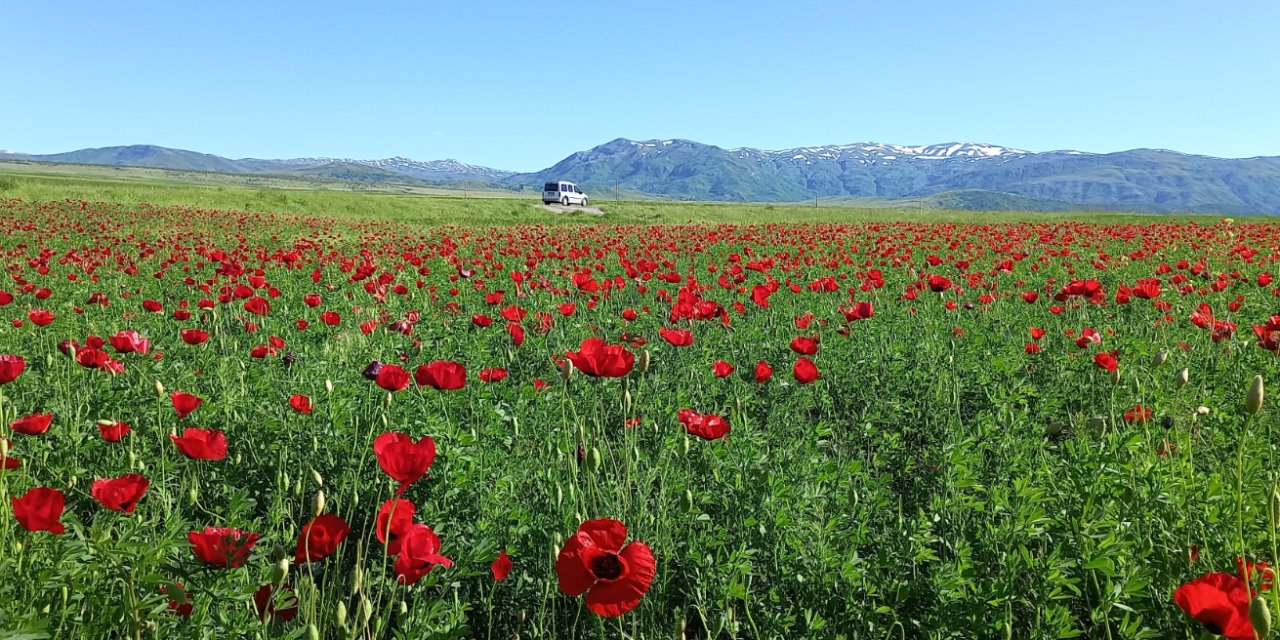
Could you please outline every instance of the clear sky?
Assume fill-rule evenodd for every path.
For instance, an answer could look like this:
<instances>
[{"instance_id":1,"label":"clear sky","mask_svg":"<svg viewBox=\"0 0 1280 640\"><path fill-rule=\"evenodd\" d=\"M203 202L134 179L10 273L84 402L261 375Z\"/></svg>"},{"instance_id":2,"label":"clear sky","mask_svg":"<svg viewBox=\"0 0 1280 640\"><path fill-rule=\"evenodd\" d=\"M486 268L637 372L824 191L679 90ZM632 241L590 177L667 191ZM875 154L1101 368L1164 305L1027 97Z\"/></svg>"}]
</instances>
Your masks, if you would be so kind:
<instances>
[{"instance_id":1,"label":"clear sky","mask_svg":"<svg viewBox=\"0 0 1280 640\"><path fill-rule=\"evenodd\" d=\"M635 1L305 2L11 2L0 13L0 149L47 154L89 147L147 143L238 157L450 158L510 170L537 170L610 139L686 138L724 147L782 148L867 141L903 144L976 141L1034 150L1070 149L1103 152L1146 146L1227 157L1280 155L1280 3L1275 0L1073 0L1068 2L956 0Z\"/></svg>"}]
</instances>

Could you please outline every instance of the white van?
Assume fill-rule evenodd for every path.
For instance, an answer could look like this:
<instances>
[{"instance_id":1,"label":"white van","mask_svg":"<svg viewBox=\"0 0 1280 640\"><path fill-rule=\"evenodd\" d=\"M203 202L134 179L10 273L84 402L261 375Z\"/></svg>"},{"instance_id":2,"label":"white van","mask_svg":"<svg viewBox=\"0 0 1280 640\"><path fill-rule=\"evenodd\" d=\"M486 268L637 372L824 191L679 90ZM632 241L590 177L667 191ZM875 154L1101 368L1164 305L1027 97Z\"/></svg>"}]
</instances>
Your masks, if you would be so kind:
<instances>
[{"instance_id":1,"label":"white van","mask_svg":"<svg viewBox=\"0 0 1280 640\"><path fill-rule=\"evenodd\" d=\"M545 183L542 197L544 204L556 203L566 206L576 203L586 207L589 201L588 196L574 183L562 181Z\"/></svg>"}]
</instances>

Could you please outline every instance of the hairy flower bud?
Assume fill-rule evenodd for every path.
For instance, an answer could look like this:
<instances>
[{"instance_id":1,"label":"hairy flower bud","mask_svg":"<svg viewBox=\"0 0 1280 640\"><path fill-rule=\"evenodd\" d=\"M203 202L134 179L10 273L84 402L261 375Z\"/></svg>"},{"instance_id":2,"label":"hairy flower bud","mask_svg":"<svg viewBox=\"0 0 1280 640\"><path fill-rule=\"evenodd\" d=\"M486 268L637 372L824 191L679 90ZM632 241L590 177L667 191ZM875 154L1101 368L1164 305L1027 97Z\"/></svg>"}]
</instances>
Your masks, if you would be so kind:
<instances>
[{"instance_id":1,"label":"hairy flower bud","mask_svg":"<svg viewBox=\"0 0 1280 640\"><path fill-rule=\"evenodd\" d=\"M161 398L164 398L166 394L165 386L158 380L156 380L154 385L157 396Z\"/></svg>"},{"instance_id":2,"label":"hairy flower bud","mask_svg":"<svg viewBox=\"0 0 1280 640\"><path fill-rule=\"evenodd\" d=\"M1249 617L1255 632L1258 638L1263 639L1267 638L1271 629L1272 622L1268 604L1265 596L1258 595L1251 601L1249 612Z\"/></svg>"},{"instance_id":3,"label":"hairy flower bud","mask_svg":"<svg viewBox=\"0 0 1280 640\"><path fill-rule=\"evenodd\" d=\"M1169 354L1168 350L1161 350L1154 355L1152 359L1152 366L1158 366L1164 364L1168 360Z\"/></svg>"},{"instance_id":4,"label":"hairy flower bud","mask_svg":"<svg viewBox=\"0 0 1280 640\"><path fill-rule=\"evenodd\" d=\"M1253 378L1252 383L1246 395L1245 410L1247 414L1252 415L1256 414L1263 406L1264 398L1264 382L1262 376L1258 375Z\"/></svg>"},{"instance_id":5,"label":"hairy flower bud","mask_svg":"<svg viewBox=\"0 0 1280 640\"><path fill-rule=\"evenodd\" d=\"M1189 379L1189 370L1186 368L1181 369L1176 376L1175 381L1176 387L1180 389L1188 383Z\"/></svg>"}]
</instances>

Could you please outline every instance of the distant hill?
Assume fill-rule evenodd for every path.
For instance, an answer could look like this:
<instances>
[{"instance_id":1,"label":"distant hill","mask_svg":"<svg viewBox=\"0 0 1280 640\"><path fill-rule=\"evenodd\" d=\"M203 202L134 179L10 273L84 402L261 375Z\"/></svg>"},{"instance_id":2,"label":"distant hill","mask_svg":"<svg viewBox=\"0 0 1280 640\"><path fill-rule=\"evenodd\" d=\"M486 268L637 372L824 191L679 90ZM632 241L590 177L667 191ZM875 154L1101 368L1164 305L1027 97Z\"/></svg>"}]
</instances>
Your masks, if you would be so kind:
<instances>
[{"instance_id":1,"label":"distant hill","mask_svg":"<svg viewBox=\"0 0 1280 640\"><path fill-rule=\"evenodd\" d=\"M774 150L743 148L727 149L680 139L636 141L620 138L588 150L576 152L547 169L531 173L515 173L448 160L422 162L399 157L376 160L317 158L232 160L218 156L149 145L90 149L50 155L0 154L0 158L227 173L290 175L376 184L424 184L536 190L547 180L571 180L598 198L610 196L616 186L627 193L682 200L790 202L814 199L960 209L1074 210L1081 209L1169 212L1259 213L1280 214L1280 157L1225 159L1143 148L1104 155L1071 151L1030 152L1002 146L960 142L916 146L867 143Z\"/></svg>"},{"instance_id":2,"label":"distant hill","mask_svg":"<svg viewBox=\"0 0 1280 640\"><path fill-rule=\"evenodd\" d=\"M1053 211L1063 207L1165 212L1280 213L1280 157L1224 159L1145 149L1106 154L1060 151L1036 153L992 145L953 143L915 147L872 143L798 148L779 151L721 148L685 140L616 140L589 150L576 153L540 173L510 175L506 180L534 184L547 179L568 179L598 191L621 187L678 199L762 201L797 201L818 197L869 197L918 199L929 196L969 208L1003 208L1008 203L1024 210L1039 202Z\"/></svg>"}]
</instances>

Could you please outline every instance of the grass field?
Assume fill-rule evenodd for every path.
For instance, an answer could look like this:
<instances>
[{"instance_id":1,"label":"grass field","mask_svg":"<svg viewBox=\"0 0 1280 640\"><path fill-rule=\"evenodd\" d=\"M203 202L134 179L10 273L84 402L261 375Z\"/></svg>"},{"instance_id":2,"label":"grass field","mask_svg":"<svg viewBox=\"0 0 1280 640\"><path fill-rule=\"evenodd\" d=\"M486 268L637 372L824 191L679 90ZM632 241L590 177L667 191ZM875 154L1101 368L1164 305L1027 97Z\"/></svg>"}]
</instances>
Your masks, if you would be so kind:
<instances>
[{"instance_id":1,"label":"grass field","mask_svg":"<svg viewBox=\"0 0 1280 640\"><path fill-rule=\"evenodd\" d=\"M1257 385L1280 381L1280 283L1272 283L1280 226L1203 218L1010 214L640 202L602 203L606 217L551 216L523 201L13 173L0 173L0 243L9 276L0 292L0 638L1198 638L1211 629L1251 639L1250 599L1276 606L1265 562L1277 559L1276 412Z\"/></svg>"},{"instance_id":2,"label":"grass field","mask_svg":"<svg viewBox=\"0 0 1280 640\"><path fill-rule=\"evenodd\" d=\"M508 192L477 192L464 198L459 190L408 187L392 191L360 184L325 181L303 181L209 173L163 171L152 169L0 162L0 197L47 201L69 198L87 201L318 215L351 218L390 220L411 224L467 224L490 225L541 223L619 224L724 223L774 223L900 221L959 222L1039 221L1061 219L1064 215L1029 212L987 212L855 207L844 203L815 207L811 204L758 204L667 202L648 200L609 201L604 197L593 197L593 203L607 212L604 220L585 215L553 216L535 206L541 202L537 193L514 195ZM1208 216L1160 216L1106 212L1080 213L1070 217L1105 223L1158 220L1205 221Z\"/></svg>"}]
</instances>

